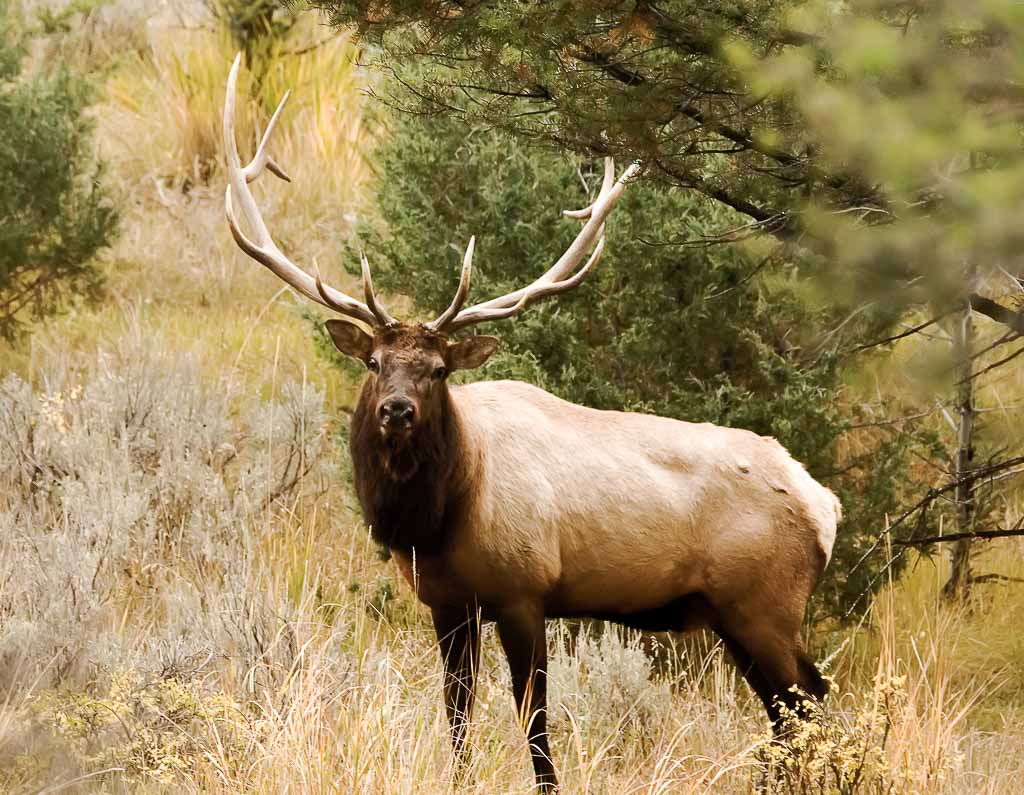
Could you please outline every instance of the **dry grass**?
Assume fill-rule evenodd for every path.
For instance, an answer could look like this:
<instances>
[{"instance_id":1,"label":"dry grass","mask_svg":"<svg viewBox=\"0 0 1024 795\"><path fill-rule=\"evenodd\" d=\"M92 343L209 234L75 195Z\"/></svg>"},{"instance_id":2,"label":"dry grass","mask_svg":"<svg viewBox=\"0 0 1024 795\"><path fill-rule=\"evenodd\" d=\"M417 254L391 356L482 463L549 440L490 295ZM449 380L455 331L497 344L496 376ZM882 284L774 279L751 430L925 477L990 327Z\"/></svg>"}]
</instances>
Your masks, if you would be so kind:
<instances>
[{"instance_id":1,"label":"dry grass","mask_svg":"<svg viewBox=\"0 0 1024 795\"><path fill-rule=\"evenodd\" d=\"M202 345L204 365L212 375L231 370L237 378L260 389L268 363L275 362L282 372L297 378L313 355L308 325L297 317L301 305L276 279L240 254L227 232L223 214L220 119L226 76L235 51L225 33L203 27L155 26L145 26L147 45L141 54L129 53L108 81L106 99L96 109L99 150L108 161L124 214L121 239L104 264L109 298L100 308L77 308L35 332L29 343L0 354L0 363L34 383L37 364L59 353L117 337L125 314L133 314L168 348ZM295 261L309 265L314 256L338 286L354 285L333 254L354 220L369 172L367 135L363 118L363 86L353 66L355 49L346 39L337 37L299 57L274 56L261 89L267 100L238 108L240 145L244 156L246 134L255 139L252 123L265 121L288 88L293 93L278 132L274 155L293 177L290 185L268 176L258 184L266 221L279 243ZM280 48L301 50L324 32L305 23ZM323 373L331 405L350 397L336 375ZM272 333L255 333L258 326L272 329Z\"/></svg>"},{"instance_id":2,"label":"dry grass","mask_svg":"<svg viewBox=\"0 0 1024 795\"><path fill-rule=\"evenodd\" d=\"M514 721L508 678L493 632L487 630L467 785L452 784L438 660L428 617L369 541L347 489L335 415L352 400L354 384L315 359L307 323L273 278L235 252L222 217L217 117L232 47L219 33L202 31L172 36L150 27L144 48L113 73L100 115L101 143L127 207L123 237L107 263L110 297L102 306L71 311L0 357L7 375L0 397L0 791L205 792L527 793L532 785L525 743ZM777 763L769 788L801 792L1017 793L1024 770L1024 589L1018 583L981 585L969 606L952 610L939 600L943 568L922 559L884 593L863 625L814 639L838 686L799 776ZM657 668L635 639L612 633L573 639L562 629L552 635L551 691L553 752L568 793L739 793L753 790L771 758L760 708L712 641L683 644ZM320 256L345 232L368 176L358 74L349 68L350 45L341 40L296 59L280 55L248 117L263 118L285 85L298 87L277 155L296 182L265 187L269 225L299 262ZM1024 562L1024 545L1010 541L988 547L982 566L1011 575Z\"/></svg>"}]
</instances>

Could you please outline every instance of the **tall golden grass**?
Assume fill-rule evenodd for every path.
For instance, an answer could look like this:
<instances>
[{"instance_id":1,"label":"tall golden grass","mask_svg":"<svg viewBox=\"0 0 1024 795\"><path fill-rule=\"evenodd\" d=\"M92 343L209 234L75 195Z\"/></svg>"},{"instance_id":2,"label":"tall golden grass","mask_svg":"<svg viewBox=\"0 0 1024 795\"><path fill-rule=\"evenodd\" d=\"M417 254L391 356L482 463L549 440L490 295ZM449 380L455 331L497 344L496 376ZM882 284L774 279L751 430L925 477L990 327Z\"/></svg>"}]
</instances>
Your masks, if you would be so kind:
<instances>
[{"instance_id":1,"label":"tall golden grass","mask_svg":"<svg viewBox=\"0 0 1024 795\"><path fill-rule=\"evenodd\" d=\"M240 292L257 285L265 297L272 277L249 279L253 266L244 262L223 230L220 207L224 183L221 123L227 74L236 49L226 31L202 27L190 30L150 28L150 46L144 56L134 56L109 79L106 101L97 109L102 152L130 194L132 217L127 225L128 239L115 253L127 255L110 273L114 291L162 288L162 293L224 305L238 303ZM255 186L268 225L285 252L308 267L315 256L335 280L346 281L335 254L361 208L368 173L369 138L363 116L365 77L354 64L358 49L345 37L330 37L304 23L287 40L276 43L258 66L262 79L258 90L252 85L252 69L243 70L237 111L239 145L243 158L254 150L257 130L262 130L280 99L290 90L292 94L276 132L272 153L292 178L290 185L267 174Z\"/></svg>"},{"instance_id":2,"label":"tall golden grass","mask_svg":"<svg viewBox=\"0 0 1024 795\"><path fill-rule=\"evenodd\" d=\"M181 673L163 681L135 671L117 671L106 689L23 693L0 713L0 755L6 751L2 737L25 743L12 728L24 721L53 725L45 755L81 753L88 731L113 735L105 757L92 759L95 781L115 790L217 792L529 793L532 785L526 748L514 716L507 677L493 632L485 636L479 701L471 734L473 761L465 784L457 785L451 777L446 722L439 700L441 674L428 616L403 593L382 608L371 594L350 593L338 585L393 581L355 526L340 533L311 507L296 506L267 545L254 576L269 602L288 612L255 667L238 671L229 648L199 674ZM936 602L907 611L908 589L895 584L884 591L868 621L852 633L831 663L837 691L829 699L825 731L808 735L816 744L805 752L820 764L801 766L799 776L772 774L766 788L780 792L1014 793L1024 770L1022 723L1001 705L1004 724L987 729L974 725L974 714L1003 703L1001 692L1015 672L996 658L972 672L963 668L979 638L963 608L950 610ZM554 751L568 793L743 793L763 784L771 749L760 708L717 648L681 658L669 672L655 675L635 640L615 634L570 648L557 632L552 663ZM630 685L638 668L658 701L641 705L643 691ZM30 791L29 783L7 778L11 791ZM8 759L6 771L25 768L25 757ZM146 709L156 709L164 720L142 719ZM908 611L918 615L923 624L907 624ZM130 618L125 631L146 632Z\"/></svg>"},{"instance_id":3,"label":"tall golden grass","mask_svg":"<svg viewBox=\"0 0 1024 795\"><path fill-rule=\"evenodd\" d=\"M237 48L224 28L203 26L194 28L149 28L149 49L131 56L108 81L108 100L102 112L106 152L125 179L161 179L173 183L206 184L220 168L223 158L221 122L227 73ZM286 39L273 41L258 64L248 64L240 79L239 95L243 98L236 113L240 148L256 144L256 127L262 128L286 92L292 95L281 120L273 152L301 188L303 203L326 202L333 206L355 206L366 174L367 139L362 113L366 76L353 66L359 50L346 36L333 36L302 23Z\"/></svg>"}]
</instances>

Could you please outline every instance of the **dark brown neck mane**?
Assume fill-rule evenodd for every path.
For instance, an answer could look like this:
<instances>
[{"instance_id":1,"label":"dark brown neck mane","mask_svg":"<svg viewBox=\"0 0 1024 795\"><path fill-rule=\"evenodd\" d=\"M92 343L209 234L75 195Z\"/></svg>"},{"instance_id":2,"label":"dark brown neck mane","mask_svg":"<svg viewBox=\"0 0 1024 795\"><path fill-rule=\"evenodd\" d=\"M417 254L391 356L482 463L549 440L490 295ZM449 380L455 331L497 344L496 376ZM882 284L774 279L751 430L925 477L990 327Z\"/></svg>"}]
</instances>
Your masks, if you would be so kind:
<instances>
[{"instance_id":1,"label":"dark brown neck mane","mask_svg":"<svg viewBox=\"0 0 1024 795\"><path fill-rule=\"evenodd\" d=\"M432 421L419 427L408 440L399 445L384 439L379 431L374 409L375 401L369 386L365 383L350 425L350 447L356 491L367 523L375 540L389 548L408 553L414 550L422 556L439 553L445 541L446 526L463 501L464 491L457 482L462 451L458 420L450 396L445 392L442 406Z\"/></svg>"}]
</instances>

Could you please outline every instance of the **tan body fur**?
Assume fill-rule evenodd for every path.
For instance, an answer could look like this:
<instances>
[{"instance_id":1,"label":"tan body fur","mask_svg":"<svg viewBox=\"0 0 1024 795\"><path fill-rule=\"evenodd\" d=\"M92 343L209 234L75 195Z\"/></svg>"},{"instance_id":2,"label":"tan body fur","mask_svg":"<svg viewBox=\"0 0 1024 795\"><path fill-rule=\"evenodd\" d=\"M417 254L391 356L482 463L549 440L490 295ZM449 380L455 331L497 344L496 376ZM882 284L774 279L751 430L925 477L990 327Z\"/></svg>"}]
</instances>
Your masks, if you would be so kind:
<instances>
[{"instance_id":1,"label":"tan body fur","mask_svg":"<svg viewBox=\"0 0 1024 795\"><path fill-rule=\"evenodd\" d=\"M842 510L836 495L818 483L773 439L742 430L633 413L600 411L572 404L521 382L497 381L450 388L443 399L459 452L445 488L456 496L457 509L445 515L442 545L428 554L391 547L405 579L432 610L447 671L446 696L456 752L461 756L479 652L479 620L495 620L512 670L517 702L528 733L538 786L549 792L557 786L545 729L545 617L590 616L653 631L684 631L708 626L718 634L764 706L777 732L783 724L782 704L801 710L795 688L816 699L824 696L828 687L804 649L801 633L806 605L831 552Z\"/></svg>"},{"instance_id":2,"label":"tan body fur","mask_svg":"<svg viewBox=\"0 0 1024 795\"><path fill-rule=\"evenodd\" d=\"M401 567L423 601L432 606L473 602L493 607L528 594L543 602L547 615L627 614L655 609L685 595L701 593L713 607L734 610L790 601L789 631L798 632L806 602L830 553L840 509L833 493L816 483L776 441L745 431L633 413L599 411L565 402L535 387L517 382L482 382L451 389L451 397L469 455L461 476L470 484L471 500L461 521L448 528L448 542L442 555L417 562L401 555Z\"/></svg>"}]
</instances>

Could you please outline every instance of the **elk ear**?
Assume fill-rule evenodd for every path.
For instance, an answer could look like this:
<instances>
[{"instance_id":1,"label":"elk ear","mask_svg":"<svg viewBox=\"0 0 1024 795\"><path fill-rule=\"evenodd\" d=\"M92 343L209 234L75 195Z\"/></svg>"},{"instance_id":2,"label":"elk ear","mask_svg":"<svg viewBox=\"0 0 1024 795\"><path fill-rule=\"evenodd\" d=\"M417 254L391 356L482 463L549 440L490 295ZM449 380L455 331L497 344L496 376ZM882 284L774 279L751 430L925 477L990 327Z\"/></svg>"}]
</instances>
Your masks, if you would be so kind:
<instances>
[{"instance_id":1,"label":"elk ear","mask_svg":"<svg viewBox=\"0 0 1024 795\"><path fill-rule=\"evenodd\" d=\"M476 368L484 364L497 348L499 341L497 337L481 335L476 335L450 345L448 351L448 359L449 369L453 371Z\"/></svg>"},{"instance_id":2,"label":"elk ear","mask_svg":"<svg viewBox=\"0 0 1024 795\"><path fill-rule=\"evenodd\" d=\"M342 353L360 360L366 363L371 356L373 345L373 338L353 323L337 319L326 320L326 327L335 345Z\"/></svg>"}]
</instances>

